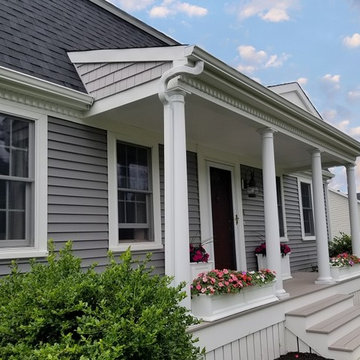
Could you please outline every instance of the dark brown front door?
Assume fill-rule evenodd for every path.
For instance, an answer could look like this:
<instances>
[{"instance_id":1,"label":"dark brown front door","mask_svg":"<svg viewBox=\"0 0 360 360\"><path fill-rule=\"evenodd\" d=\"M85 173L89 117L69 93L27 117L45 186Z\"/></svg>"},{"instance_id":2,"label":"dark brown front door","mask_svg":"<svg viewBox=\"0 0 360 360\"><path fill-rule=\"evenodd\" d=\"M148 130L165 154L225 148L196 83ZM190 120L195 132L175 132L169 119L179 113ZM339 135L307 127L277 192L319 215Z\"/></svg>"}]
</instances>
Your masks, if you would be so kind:
<instances>
[{"instance_id":1,"label":"dark brown front door","mask_svg":"<svg viewBox=\"0 0 360 360\"><path fill-rule=\"evenodd\" d=\"M217 269L222 269L224 268L236 270L234 235L234 218L233 213L232 180L231 171L212 167L210 167L211 202L212 206L212 217L215 261L215 265Z\"/></svg>"}]
</instances>

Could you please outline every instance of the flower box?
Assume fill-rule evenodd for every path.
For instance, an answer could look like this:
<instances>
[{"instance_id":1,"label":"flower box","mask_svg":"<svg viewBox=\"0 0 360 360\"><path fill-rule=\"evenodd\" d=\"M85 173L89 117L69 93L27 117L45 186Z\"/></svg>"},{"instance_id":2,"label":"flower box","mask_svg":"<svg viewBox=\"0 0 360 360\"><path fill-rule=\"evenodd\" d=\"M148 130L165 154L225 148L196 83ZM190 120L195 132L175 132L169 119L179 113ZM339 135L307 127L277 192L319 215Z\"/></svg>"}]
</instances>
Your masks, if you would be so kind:
<instances>
[{"instance_id":1,"label":"flower box","mask_svg":"<svg viewBox=\"0 0 360 360\"><path fill-rule=\"evenodd\" d=\"M191 284L192 280L198 276L198 274L202 273L207 272L214 268L214 264L213 261L208 261L210 262L198 262L200 263L195 262L191 262L190 265L190 282Z\"/></svg>"},{"instance_id":2,"label":"flower box","mask_svg":"<svg viewBox=\"0 0 360 360\"><path fill-rule=\"evenodd\" d=\"M281 257L281 272L282 280L286 280L292 278L291 274L290 263L289 259L291 252L286 255L282 256ZM266 257L261 254L256 254L258 266L258 270L267 268L267 264Z\"/></svg>"},{"instance_id":3,"label":"flower box","mask_svg":"<svg viewBox=\"0 0 360 360\"><path fill-rule=\"evenodd\" d=\"M274 288L275 281L261 286L250 286L242 289L239 293L231 294L205 295L194 296L191 301L191 311L193 315L205 321L209 321L209 322L247 310L263 305L277 301L278 299L275 294L275 286Z\"/></svg>"},{"instance_id":4,"label":"flower box","mask_svg":"<svg viewBox=\"0 0 360 360\"><path fill-rule=\"evenodd\" d=\"M355 264L352 266L344 266L340 267L336 266L331 266L330 269L332 278L337 282L338 282L355 277L360 276L360 264Z\"/></svg>"}]
</instances>

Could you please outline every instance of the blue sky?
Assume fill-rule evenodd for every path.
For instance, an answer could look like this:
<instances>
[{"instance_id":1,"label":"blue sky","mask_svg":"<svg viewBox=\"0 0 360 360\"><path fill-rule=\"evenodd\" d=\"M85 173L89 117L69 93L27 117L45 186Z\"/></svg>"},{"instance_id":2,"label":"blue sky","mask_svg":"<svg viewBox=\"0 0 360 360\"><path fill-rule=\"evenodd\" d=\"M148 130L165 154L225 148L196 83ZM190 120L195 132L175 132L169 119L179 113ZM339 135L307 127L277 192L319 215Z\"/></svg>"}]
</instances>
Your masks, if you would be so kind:
<instances>
[{"instance_id":1,"label":"blue sky","mask_svg":"<svg viewBox=\"0 0 360 360\"><path fill-rule=\"evenodd\" d=\"M214 0L110 0L113 4L184 44L196 44L228 64L265 85L270 85L294 81L298 81L325 120L360 141L360 0L230 0L226 1ZM333 170L337 175L331 186L346 191L346 182L343 168L338 168ZM359 162L357 184L360 192L360 164Z\"/></svg>"}]
</instances>

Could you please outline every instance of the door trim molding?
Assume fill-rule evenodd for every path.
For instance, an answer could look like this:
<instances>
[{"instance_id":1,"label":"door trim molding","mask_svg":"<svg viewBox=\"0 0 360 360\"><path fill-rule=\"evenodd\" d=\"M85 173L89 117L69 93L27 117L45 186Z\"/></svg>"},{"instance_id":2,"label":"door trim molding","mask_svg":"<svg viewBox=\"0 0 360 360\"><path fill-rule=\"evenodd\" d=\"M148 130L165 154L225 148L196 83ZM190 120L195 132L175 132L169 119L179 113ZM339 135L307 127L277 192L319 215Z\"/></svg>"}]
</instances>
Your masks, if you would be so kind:
<instances>
[{"instance_id":1,"label":"door trim molding","mask_svg":"<svg viewBox=\"0 0 360 360\"><path fill-rule=\"evenodd\" d=\"M234 216L237 214L239 218L238 225L234 224L235 257L237 270L246 270L246 254L244 230L241 185L240 163L227 161L225 160L213 159L198 151L198 168L199 190L200 213L201 225L201 240L205 245L206 250L210 253L211 260L215 260L213 241L213 229L211 203L210 172L210 167L214 167L231 171L233 205L233 212Z\"/></svg>"}]
</instances>

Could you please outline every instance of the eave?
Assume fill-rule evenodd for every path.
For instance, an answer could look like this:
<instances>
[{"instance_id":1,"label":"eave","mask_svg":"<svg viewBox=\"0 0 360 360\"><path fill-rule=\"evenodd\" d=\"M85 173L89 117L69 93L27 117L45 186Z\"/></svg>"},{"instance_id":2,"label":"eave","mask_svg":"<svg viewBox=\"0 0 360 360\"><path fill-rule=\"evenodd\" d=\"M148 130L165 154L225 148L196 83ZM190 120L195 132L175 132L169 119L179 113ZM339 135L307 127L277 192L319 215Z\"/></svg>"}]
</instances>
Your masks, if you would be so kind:
<instances>
[{"instance_id":1,"label":"eave","mask_svg":"<svg viewBox=\"0 0 360 360\"><path fill-rule=\"evenodd\" d=\"M34 97L45 101L55 103L74 110L80 111L84 111L89 109L93 103L93 98L87 94L44 80L16 71L0 66L0 89L9 90L22 95Z\"/></svg>"}]
</instances>

